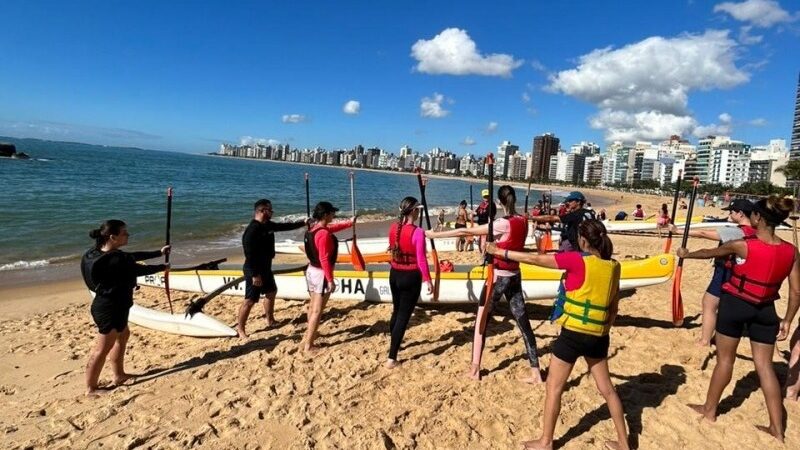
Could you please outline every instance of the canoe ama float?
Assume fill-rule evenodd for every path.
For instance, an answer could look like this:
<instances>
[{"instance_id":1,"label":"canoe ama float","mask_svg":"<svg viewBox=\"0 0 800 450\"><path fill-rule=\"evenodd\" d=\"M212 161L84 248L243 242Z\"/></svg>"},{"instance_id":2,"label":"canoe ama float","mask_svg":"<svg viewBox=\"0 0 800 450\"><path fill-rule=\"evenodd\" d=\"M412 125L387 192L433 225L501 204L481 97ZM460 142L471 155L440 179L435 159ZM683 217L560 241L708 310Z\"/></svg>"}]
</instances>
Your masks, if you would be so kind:
<instances>
[{"instance_id":1,"label":"canoe ama float","mask_svg":"<svg viewBox=\"0 0 800 450\"><path fill-rule=\"evenodd\" d=\"M389 267L385 264L374 264L364 271L346 270L336 270L334 274L339 286L330 299L387 303L392 302L389 284ZM621 274L620 289L626 290L664 283L672 277L675 264L674 256L670 254L662 254L643 259L621 261ZM442 273L438 303L477 303L484 282L484 266L456 266L456 271ZM197 270L170 274L170 289L201 293L208 293L242 275L242 270ZM523 291L528 299L549 299L555 297L562 278L563 271L522 264L521 269ZM279 289L278 297L289 300L308 300L307 287L303 271L298 270L274 276ZM139 277L138 284L147 286L163 288L163 273ZM223 294L244 296L244 285L240 284L228 290ZM422 303L435 303L423 292L420 299Z\"/></svg>"}]
</instances>

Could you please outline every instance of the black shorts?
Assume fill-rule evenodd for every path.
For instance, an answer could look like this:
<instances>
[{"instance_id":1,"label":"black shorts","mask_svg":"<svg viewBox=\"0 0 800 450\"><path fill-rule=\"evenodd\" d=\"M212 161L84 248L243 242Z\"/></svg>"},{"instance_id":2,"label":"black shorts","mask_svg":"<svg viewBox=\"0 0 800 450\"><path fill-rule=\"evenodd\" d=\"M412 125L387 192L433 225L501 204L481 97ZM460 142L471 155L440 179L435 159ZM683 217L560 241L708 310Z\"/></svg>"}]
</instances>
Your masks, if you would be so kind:
<instances>
[{"instance_id":1,"label":"black shorts","mask_svg":"<svg viewBox=\"0 0 800 450\"><path fill-rule=\"evenodd\" d=\"M254 286L252 279L256 274L248 268L243 269L245 280L245 299L254 302L259 302L261 295L269 294L277 292L277 286L270 266L270 269L260 274L262 279L262 286Z\"/></svg>"},{"instance_id":2,"label":"black shorts","mask_svg":"<svg viewBox=\"0 0 800 450\"><path fill-rule=\"evenodd\" d=\"M107 334L114 330L121 333L128 325L128 320L130 308L128 305L122 306L118 305L118 302L108 299L95 297L91 305L90 311L94 322L97 327L100 334Z\"/></svg>"},{"instance_id":3,"label":"black shorts","mask_svg":"<svg viewBox=\"0 0 800 450\"><path fill-rule=\"evenodd\" d=\"M719 298L721 295L721 290L722 284L730 279L731 271L723 266L715 265L713 274L710 282L707 288L706 292L714 296Z\"/></svg>"},{"instance_id":4,"label":"black shorts","mask_svg":"<svg viewBox=\"0 0 800 450\"><path fill-rule=\"evenodd\" d=\"M573 364L581 357L596 359L602 359L607 358L610 342L609 335L601 336L595 336L577 332L562 327L561 333L552 345L552 351L553 355L568 363Z\"/></svg>"},{"instance_id":5,"label":"black shorts","mask_svg":"<svg viewBox=\"0 0 800 450\"><path fill-rule=\"evenodd\" d=\"M716 332L723 335L738 339L744 335L745 329L750 341L770 345L775 344L780 323L780 319L775 310L774 302L757 305L746 301L726 292L722 292L720 300L716 325Z\"/></svg>"},{"instance_id":6,"label":"black shorts","mask_svg":"<svg viewBox=\"0 0 800 450\"><path fill-rule=\"evenodd\" d=\"M467 226L466 224L456 223L455 223L454 227L455 229L459 229L466 228Z\"/></svg>"}]
</instances>

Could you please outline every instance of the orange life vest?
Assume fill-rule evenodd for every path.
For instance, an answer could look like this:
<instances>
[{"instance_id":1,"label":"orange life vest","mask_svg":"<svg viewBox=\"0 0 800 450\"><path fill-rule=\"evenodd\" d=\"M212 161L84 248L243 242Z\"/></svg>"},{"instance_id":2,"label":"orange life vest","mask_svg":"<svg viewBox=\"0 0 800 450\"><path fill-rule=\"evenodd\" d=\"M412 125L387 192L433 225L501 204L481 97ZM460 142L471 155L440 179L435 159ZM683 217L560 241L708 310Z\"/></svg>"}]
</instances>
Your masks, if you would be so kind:
<instances>
[{"instance_id":1,"label":"orange life vest","mask_svg":"<svg viewBox=\"0 0 800 450\"><path fill-rule=\"evenodd\" d=\"M402 226L400 231L399 248L399 255L393 255L390 264L393 269L405 271L410 271L418 269L415 249L412 242L412 237L417 227L413 224L407 223ZM397 242L397 231L398 223L396 222L391 225L389 233L389 245L390 249L394 249Z\"/></svg>"},{"instance_id":2,"label":"orange life vest","mask_svg":"<svg viewBox=\"0 0 800 450\"><path fill-rule=\"evenodd\" d=\"M753 236L743 238L747 245L747 256L744 262L733 266L730 279L722 285L722 291L726 292L751 303L758 304L771 302L776 300L780 297L778 292L784 279L788 277L793 266L796 250L794 246L784 241L777 245L768 244Z\"/></svg>"},{"instance_id":3,"label":"orange life vest","mask_svg":"<svg viewBox=\"0 0 800 450\"><path fill-rule=\"evenodd\" d=\"M509 226L508 239L501 242L497 242L496 246L501 249L506 250L519 251L523 250L527 234L527 221L525 217L520 215L514 215L505 217L509 222ZM500 256L495 259L494 264L495 269L514 271L519 270L519 262L507 260Z\"/></svg>"}]
</instances>

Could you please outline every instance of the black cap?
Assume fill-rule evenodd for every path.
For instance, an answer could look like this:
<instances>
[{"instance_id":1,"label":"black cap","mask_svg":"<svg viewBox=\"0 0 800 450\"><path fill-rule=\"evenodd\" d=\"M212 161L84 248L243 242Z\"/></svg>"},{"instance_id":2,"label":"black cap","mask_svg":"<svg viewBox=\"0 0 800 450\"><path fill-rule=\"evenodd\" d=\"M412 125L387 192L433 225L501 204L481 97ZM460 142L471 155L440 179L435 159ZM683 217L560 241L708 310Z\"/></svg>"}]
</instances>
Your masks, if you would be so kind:
<instances>
[{"instance_id":1,"label":"black cap","mask_svg":"<svg viewBox=\"0 0 800 450\"><path fill-rule=\"evenodd\" d=\"M751 213L754 209L753 203L748 200L744 199L735 199L726 207L721 210L728 211L739 211L747 213Z\"/></svg>"},{"instance_id":2,"label":"black cap","mask_svg":"<svg viewBox=\"0 0 800 450\"><path fill-rule=\"evenodd\" d=\"M326 214L334 212L339 211L339 209L333 206L330 202L323 201L318 203L315 207L312 215L315 219L319 220Z\"/></svg>"}]
</instances>

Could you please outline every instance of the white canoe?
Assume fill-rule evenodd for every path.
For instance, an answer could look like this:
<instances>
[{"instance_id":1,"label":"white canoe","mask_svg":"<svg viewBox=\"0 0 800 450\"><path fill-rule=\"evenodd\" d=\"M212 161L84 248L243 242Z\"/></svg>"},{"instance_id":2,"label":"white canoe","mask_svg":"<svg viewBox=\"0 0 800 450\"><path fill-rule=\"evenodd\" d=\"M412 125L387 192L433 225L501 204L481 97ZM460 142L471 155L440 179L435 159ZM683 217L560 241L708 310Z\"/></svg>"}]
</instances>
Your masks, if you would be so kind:
<instances>
[{"instance_id":1,"label":"white canoe","mask_svg":"<svg viewBox=\"0 0 800 450\"><path fill-rule=\"evenodd\" d=\"M388 266L384 264L369 265L367 271L337 270L334 275L340 288L332 294L331 299L376 302L391 302ZM662 254L641 260L625 260L621 262L622 268L620 288L624 290L664 283L671 278L674 268L674 255ZM480 266L457 266L455 272L441 273L439 303L472 303L477 301L484 283L484 268ZM210 292L242 275L241 270L200 270L188 272L171 272L170 285L172 289L202 293ZM563 271L527 265L522 265L522 286L527 299L546 299L555 297L562 278ZM305 300L309 298L303 271L295 271L275 276L279 298L291 300ZM163 273L139 277L138 283L142 285L163 287ZM223 294L244 296L244 285L240 284L228 290ZM432 297L423 294L420 300L424 303L432 303Z\"/></svg>"},{"instance_id":2,"label":"white canoe","mask_svg":"<svg viewBox=\"0 0 800 450\"><path fill-rule=\"evenodd\" d=\"M237 336L236 331L224 323L212 317L202 313L197 313L190 317L183 314L172 314L147 308L135 304L130 308L129 322L147 328L168 333L196 337L228 337ZM170 274L170 282L176 274Z\"/></svg>"},{"instance_id":3,"label":"white canoe","mask_svg":"<svg viewBox=\"0 0 800 450\"><path fill-rule=\"evenodd\" d=\"M363 255L386 253L389 246L388 241L388 237L373 237L371 238L357 238L357 244L358 248ZM275 251L278 253L293 254L304 254L304 245L302 241L288 239L275 243ZM456 251L457 238L437 238L435 241L437 251ZM352 241L348 240L341 240L339 243L338 255L345 255L351 253ZM526 245L531 246L535 245L535 241L532 235L532 225L526 241ZM554 232L552 238L555 243L559 242L560 236L559 232Z\"/></svg>"}]
</instances>

